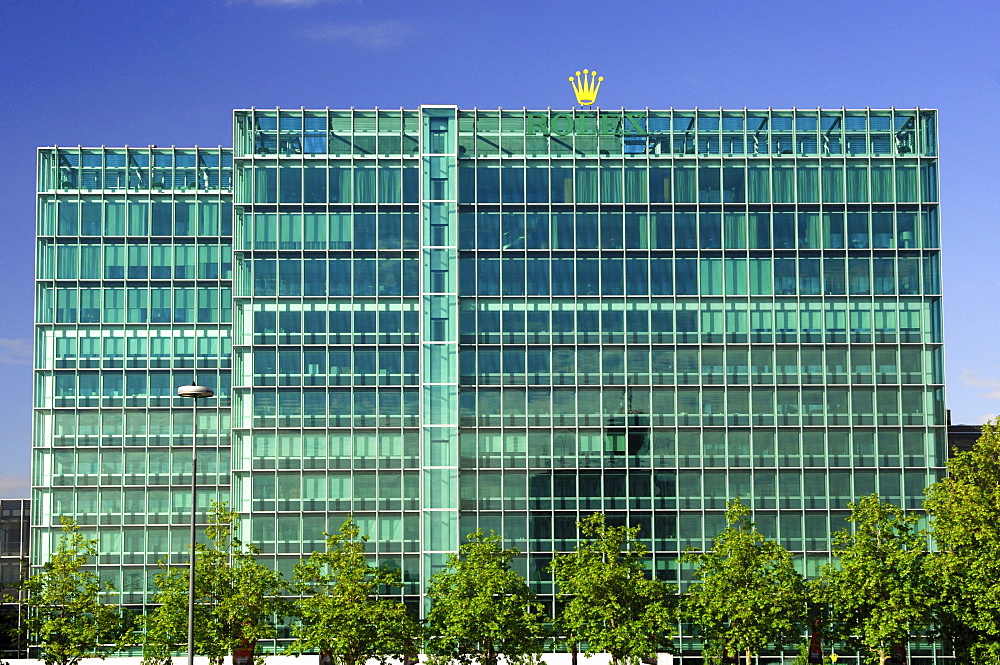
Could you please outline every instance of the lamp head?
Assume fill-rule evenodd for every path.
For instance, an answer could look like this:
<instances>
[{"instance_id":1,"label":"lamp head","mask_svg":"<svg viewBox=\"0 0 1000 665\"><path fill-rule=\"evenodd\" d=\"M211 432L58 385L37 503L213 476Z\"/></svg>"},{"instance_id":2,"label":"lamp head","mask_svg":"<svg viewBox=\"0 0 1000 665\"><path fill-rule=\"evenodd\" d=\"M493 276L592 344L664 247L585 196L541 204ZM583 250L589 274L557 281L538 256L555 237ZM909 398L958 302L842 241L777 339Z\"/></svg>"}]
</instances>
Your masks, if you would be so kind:
<instances>
[{"instance_id":1,"label":"lamp head","mask_svg":"<svg viewBox=\"0 0 1000 665\"><path fill-rule=\"evenodd\" d=\"M192 384L190 385L186 385L179 387L177 392L180 397L186 397L195 399L211 397L214 396L214 391L209 387Z\"/></svg>"}]
</instances>

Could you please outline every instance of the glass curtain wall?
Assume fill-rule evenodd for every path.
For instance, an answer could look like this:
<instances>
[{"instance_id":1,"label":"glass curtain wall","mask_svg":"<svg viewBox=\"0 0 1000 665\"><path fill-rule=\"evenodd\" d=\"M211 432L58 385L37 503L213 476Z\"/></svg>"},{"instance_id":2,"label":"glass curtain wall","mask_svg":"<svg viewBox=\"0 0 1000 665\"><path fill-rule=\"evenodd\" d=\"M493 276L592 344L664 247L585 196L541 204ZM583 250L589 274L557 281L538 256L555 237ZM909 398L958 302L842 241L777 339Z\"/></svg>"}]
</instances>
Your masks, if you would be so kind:
<instances>
[{"instance_id":1,"label":"glass curtain wall","mask_svg":"<svg viewBox=\"0 0 1000 665\"><path fill-rule=\"evenodd\" d=\"M544 570L553 552L575 547L578 518L602 509L613 523L641 525L659 576L681 580L675 560L686 546L702 547L722 527L725 502L738 496L749 502L763 531L796 552L802 571L813 576L828 558L830 529L840 529L848 501L873 491L913 509L939 470L944 448L935 112L931 111L456 111L425 107L423 111L237 111L236 470L239 502L255 534L284 569L352 511L373 539L378 560L401 568L412 605L444 544L477 528L496 531L528 554L518 564L540 594L553 592ZM452 420L453 361L447 339L457 329L457 421ZM457 422L457 463L452 458L452 422Z\"/></svg>"},{"instance_id":2,"label":"glass curtain wall","mask_svg":"<svg viewBox=\"0 0 1000 665\"><path fill-rule=\"evenodd\" d=\"M448 494L457 494L446 458L425 459L421 451L441 434L456 439L447 426L447 358L456 352L445 343L456 296L447 243L453 186L455 125L446 115L413 111L257 111L236 113L235 363L234 382L234 503L245 517L245 531L287 576L302 555L323 547L323 532L335 532L350 513L371 539L377 562L402 570L404 599L419 610L422 560L424 520L436 534L438 522L456 522L454 509L448 509ZM449 538L434 541L439 551L451 551L457 541L455 525ZM423 283L431 295L421 298Z\"/></svg>"},{"instance_id":3,"label":"glass curtain wall","mask_svg":"<svg viewBox=\"0 0 1000 665\"><path fill-rule=\"evenodd\" d=\"M944 451L936 169L932 113L911 111L617 112L540 113L464 111L459 115L461 530L494 529L528 552L528 572L540 592L552 591L543 571L552 552L574 546L577 520L589 511L604 510L616 523L641 525L661 575L675 579L677 552L701 546L722 527L725 502L738 496L751 503L762 530L798 553L804 572L813 575L828 556L830 530L840 528L848 500L874 491L909 508L917 507Z\"/></svg>"},{"instance_id":4,"label":"glass curtain wall","mask_svg":"<svg viewBox=\"0 0 1000 665\"><path fill-rule=\"evenodd\" d=\"M61 517L72 517L88 536L99 538L98 572L120 590L123 603L140 605L150 600L157 561L184 562L188 556L188 527L191 511L191 401L175 397L177 386L195 381L213 387L217 396L200 404L198 416L198 511L203 520L211 501L229 499L229 421L232 295L231 290L232 250L231 149L44 148L39 151L37 240L32 562L41 565L57 541Z\"/></svg>"},{"instance_id":5,"label":"glass curtain wall","mask_svg":"<svg viewBox=\"0 0 1000 665\"><path fill-rule=\"evenodd\" d=\"M760 530L794 552L801 572L814 577L829 558L829 532L843 527L849 501L872 492L907 508L920 508L923 488L939 475L945 447L934 113L919 111L745 111L547 112L463 111L459 113L460 411L460 530L492 529L529 555L521 564L538 593L553 593L545 568L553 553L576 546L578 519L599 509L615 524L641 526L657 575L687 585L691 571L678 572L678 554L690 546L704 549L723 526L726 501L739 497L751 505Z\"/></svg>"},{"instance_id":6,"label":"glass curtain wall","mask_svg":"<svg viewBox=\"0 0 1000 665\"><path fill-rule=\"evenodd\" d=\"M197 501L229 497L242 516L242 531L285 574L351 514L371 539L374 561L401 570L404 601L420 611L425 583L465 534L482 527L527 553L514 564L545 599L554 592L545 568L554 552L575 548L578 519L600 509L613 524L640 525L657 575L686 585L676 559L686 547L702 548L723 527L725 501L741 496L764 533L783 542L810 577L829 558L829 532L842 527L849 500L874 492L907 508L919 508L923 488L939 475L945 448L935 111L925 110L485 111L429 106L414 110L236 110L234 149L42 149L39 159L34 551L41 562L60 515L72 515L101 541L100 569L136 604L147 599L149 567L162 557L184 557L191 405L171 396L192 378L213 386L220 397L200 410L206 492ZM232 422L228 417L232 357Z\"/></svg>"}]
</instances>

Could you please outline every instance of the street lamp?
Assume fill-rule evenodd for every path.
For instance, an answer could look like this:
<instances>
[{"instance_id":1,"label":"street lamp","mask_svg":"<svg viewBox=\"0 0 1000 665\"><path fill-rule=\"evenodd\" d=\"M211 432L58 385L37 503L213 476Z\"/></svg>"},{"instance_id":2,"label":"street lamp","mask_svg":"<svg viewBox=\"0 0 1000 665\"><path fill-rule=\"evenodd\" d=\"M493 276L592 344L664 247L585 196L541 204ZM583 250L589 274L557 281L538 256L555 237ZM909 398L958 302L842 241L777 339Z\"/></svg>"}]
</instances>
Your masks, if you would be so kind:
<instances>
[{"instance_id":1,"label":"street lamp","mask_svg":"<svg viewBox=\"0 0 1000 665\"><path fill-rule=\"evenodd\" d=\"M196 523L197 519L196 497L197 481L196 483L197 465L196 447L197 443L197 407L198 399L211 397L215 394L211 388L193 384L182 386L177 390L179 397L193 398L192 439L191 491L192 504L190 526L190 556L189 579L188 618L188 665L194 665L194 618L195 596Z\"/></svg>"}]
</instances>

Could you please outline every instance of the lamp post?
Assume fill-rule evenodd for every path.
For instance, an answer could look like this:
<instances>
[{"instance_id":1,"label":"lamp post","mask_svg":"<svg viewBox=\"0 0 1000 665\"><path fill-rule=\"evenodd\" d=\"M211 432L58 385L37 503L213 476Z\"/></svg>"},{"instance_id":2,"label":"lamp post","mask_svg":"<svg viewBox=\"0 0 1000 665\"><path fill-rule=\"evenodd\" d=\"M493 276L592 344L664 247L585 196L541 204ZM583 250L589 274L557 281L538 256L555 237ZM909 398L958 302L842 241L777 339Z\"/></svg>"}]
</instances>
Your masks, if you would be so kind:
<instances>
[{"instance_id":1,"label":"lamp post","mask_svg":"<svg viewBox=\"0 0 1000 665\"><path fill-rule=\"evenodd\" d=\"M196 526L197 519L196 496L197 483L196 479L197 469L197 456L196 452L197 440L197 405L198 399L211 397L215 394L211 388L193 384L182 386L177 390L179 397L193 398L192 439L191 490L192 504L190 526L190 556L189 579L188 618L188 665L194 665L194 618L195 596Z\"/></svg>"}]
</instances>

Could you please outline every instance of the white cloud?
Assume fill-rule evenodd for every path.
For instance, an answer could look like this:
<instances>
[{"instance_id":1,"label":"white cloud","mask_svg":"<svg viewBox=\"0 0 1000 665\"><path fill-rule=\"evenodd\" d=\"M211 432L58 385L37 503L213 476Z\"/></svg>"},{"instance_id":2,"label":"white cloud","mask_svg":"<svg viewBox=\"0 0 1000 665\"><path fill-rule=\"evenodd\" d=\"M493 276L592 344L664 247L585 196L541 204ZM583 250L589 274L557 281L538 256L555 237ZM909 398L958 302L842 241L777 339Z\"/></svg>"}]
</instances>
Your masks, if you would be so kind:
<instances>
[{"instance_id":1,"label":"white cloud","mask_svg":"<svg viewBox=\"0 0 1000 665\"><path fill-rule=\"evenodd\" d=\"M412 26L396 21L377 21L368 23L334 24L328 24L309 29L304 33L307 37L318 40L346 43L361 47L372 48L384 48L399 45L416 32Z\"/></svg>"},{"instance_id":2,"label":"white cloud","mask_svg":"<svg viewBox=\"0 0 1000 665\"><path fill-rule=\"evenodd\" d=\"M965 370L959 379L966 385L977 387L981 387L1000 388L1000 380L987 378L978 376L967 370Z\"/></svg>"},{"instance_id":3,"label":"white cloud","mask_svg":"<svg viewBox=\"0 0 1000 665\"><path fill-rule=\"evenodd\" d=\"M30 498L31 488L30 477L26 476L21 477L15 476L8 476L6 477L0 476L0 498Z\"/></svg>"},{"instance_id":4,"label":"white cloud","mask_svg":"<svg viewBox=\"0 0 1000 665\"><path fill-rule=\"evenodd\" d=\"M1000 380L979 376L967 370L960 375L960 381L965 385L977 388L982 388L987 389L979 394L980 396L989 399L1000 400Z\"/></svg>"},{"instance_id":5,"label":"white cloud","mask_svg":"<svg viewBox=\"0 0 1000 665\"><path fill-rule=\"evenodd\" d=\"M30 364L32 360L32 344L30 339L18 339L0 338L0 363L11 364Z\"/></svg>"},{"instance_id":6,"label":"white cloud","mask_svg":"<svg viewBox=\"0 0 1000 665\"><path fill-rule=\"evenodd\" d=\"M258 6L265 6L287 8L296 8L309 7L321 4L342 3L350 0L229 0L230 4L242 4L249 1Z\"/></svg>"}]
</instances>

